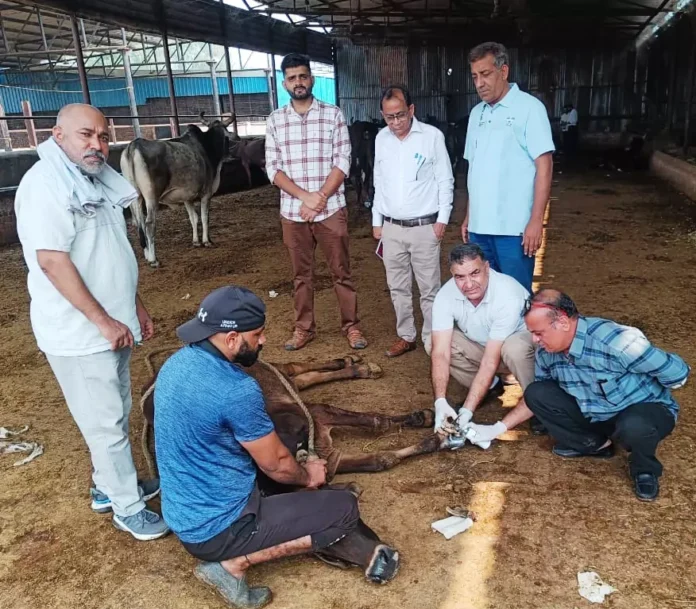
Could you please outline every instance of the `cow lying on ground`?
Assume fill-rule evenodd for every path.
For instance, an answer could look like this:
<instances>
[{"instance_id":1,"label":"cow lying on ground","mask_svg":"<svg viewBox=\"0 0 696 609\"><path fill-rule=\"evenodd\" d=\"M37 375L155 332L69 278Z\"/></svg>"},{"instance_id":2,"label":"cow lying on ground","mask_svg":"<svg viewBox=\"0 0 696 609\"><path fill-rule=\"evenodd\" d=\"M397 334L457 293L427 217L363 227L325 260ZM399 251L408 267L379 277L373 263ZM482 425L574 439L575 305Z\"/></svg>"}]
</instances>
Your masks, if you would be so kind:
<instances>
[{"instance_id":1,"label":"cow lying on ground","mask_svg":"<svg viewBox=\"0 0 696 609\"><path fill-rule=\"evenodd\" d=\"M419 443L402 449L365 454L345 455L332 444L331 432L334 427L355 427L383 433L393 425L403 425L407 427L433 427L434 413L429 409L392 417L372 412L360 413L340 409L327 404L305 403L314 421L315 437L315 449L319 457L327 461L327 483L337 474L365 472L377 472L392 468L406 458L435 452L447 447L447 441L437 434L431 432ZM246 369L261 385L266 403L266 408L282 441L292 454L308 447L308 422L303 411L273 372L259 362ZM382 372L375 364L363 364L358 356L351 356L319 364L292 363L275 366L298 391L320 384L336 380L378 378ZM320 558L331 564L339 566L358 565L367 573L372 552L367 550L380 542L375 533L365 525L360 525L350 544L337 544L324 549ZM285 492L292 489L274 482L258 470L258 482L260 490L267 495ZM380 583L384 583L395 576L398 569L398 553L385 546L392 553L384 556L385 566ZM143 414L150 427L154 422L154 400L151 392L143 403ZM144 448L148 463L152 461L147 433ZM156 379L156 375L145 386L143 390L145 396ZM346 487L357 495L361 492L351 483Z\"/></svg>"},{"instance_id":2,"label":"cow lying on ground","mask_svg":"<svg viewBox=\"0 0 696 609\"><path fill-rule=\"evenodd\" d=\"M198 215L195 205L200 202L203 246L210 246L208 227L208 217L210 200L219 187L221 166L229 150L227 126L233 121L233 117L227 117L222 120L207 121L201 112L201 122L208 127L206 132L191 124L183 136L169 140L155 141L139 138L131 142L122 153L120 164L123 174L139 192L138 201L131 206L134 222L137 227L146 260L154 267L159 266L155 250L156 213L159 204L170 206L184 205L189 216L193 233L193 246L200 246L198 234Z\"/></svg>"}]
</instances>

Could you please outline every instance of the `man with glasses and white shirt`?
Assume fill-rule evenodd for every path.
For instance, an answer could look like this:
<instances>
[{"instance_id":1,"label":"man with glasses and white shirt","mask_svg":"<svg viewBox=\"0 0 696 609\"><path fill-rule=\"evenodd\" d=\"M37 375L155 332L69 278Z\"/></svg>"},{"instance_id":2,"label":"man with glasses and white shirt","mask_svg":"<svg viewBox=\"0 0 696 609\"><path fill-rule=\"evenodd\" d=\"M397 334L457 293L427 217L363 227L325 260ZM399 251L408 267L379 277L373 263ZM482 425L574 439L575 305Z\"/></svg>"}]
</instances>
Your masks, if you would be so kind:
<instances>
[{"instance_id":1,"label":"man with glasses and white shirt","mask_svg":"<svg viewBox=\"0 0 696 609\"><path fill-rule=\"evenodd\" d=\"M374 181L376 193L373 208L373 236L383 242L383 256L388 284L396 315L398 338L386 353L386 357L397 357L415 349L417 334L413 312L412 295L412 273L416 278L420 294L420 304L423 317L422 339L425 343L431 333L431 314L434 298L441 284L440 261L440 246L452 209L454 180L443 133L435 127L419 122L414 116L415 109L409 92L405 87L393 85L386 88L381 98L381 113L389 128L380 131L376 139Z\"/></svg>"}]
</instances>

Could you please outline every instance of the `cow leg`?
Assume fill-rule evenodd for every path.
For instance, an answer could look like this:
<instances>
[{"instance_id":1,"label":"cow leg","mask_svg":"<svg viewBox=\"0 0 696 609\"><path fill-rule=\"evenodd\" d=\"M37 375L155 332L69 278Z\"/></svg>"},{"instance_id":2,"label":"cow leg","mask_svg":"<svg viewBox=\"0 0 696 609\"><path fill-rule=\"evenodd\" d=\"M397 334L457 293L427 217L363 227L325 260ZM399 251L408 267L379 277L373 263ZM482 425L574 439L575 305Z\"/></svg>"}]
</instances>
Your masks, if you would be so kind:
<instances>
[{"instance_id":1,"label":"cow leg","mask_svg":"<svg viewBox=\"0 0 696 609\"><path fill-rule=\"evenodd\" d=\"M341 455L336 470L336 474L351 473L373 473L388 470L399 464L404 459L425 454L430 454L443 449L444 438L434 432L416 444L399 450L379 452L362 455Z\"/></svg>"},{"instance_id":2,"label":"cow leg","mask_svg":"<svg viewBox=\"0 0 696 609\"><path fill-rule=\"evenodd\" d=\"M203 197L201 200L201 214L202 236L203 245L206 247L210 247L214 244L209 240L209 215L210 197Z\"/></svg>"},{"instance_id":3,"label":"cow leg","mask_svg":"<svg viewBox=\"0 0 696 609\"><path fill-rule=\"evenodd\" d=\"M342 409L327 404L313 404L308 406L316 422L327 428L342 427L351 427L364 428L381 432L388 430L391 426L400 424L410 428L432 427L434 423L434 413L431 409L416 411L406 415L388 416L373 412L355 412Z\"/></svg>"},{"instance_id":4,"label":"cow leg","mask_svg":"<svg viewBox=\"0 0 696 609\"><path fill-rule=\"evenodd\" d=\"M358 355L351 354L344 357L317 363L294 362L285 364L275 365L291 378L308 372L323 371L332 371L341 370L354 364L362 362L362 358Z\"/></svg>"},{"instance_id":5,"label":"cow leg","mask_svg":"<svg viewBox=\"0 0 696 609\"><path fill-rule=\"evenodd\" d=\"M195 208L195 204L188 202L184 204L189 217L192 228L193 236L193 240L192 242L194 247L200 247L200 243L198 233L198 214Z\"/></svg>"},{"instance_id":6,"label":"cow leg","mask_svg":"<svg viewBox=\"0 0 696 609\"><path fill-rule=\"evenodd\" d=\"M155 238L156 216L158 204L158 199L145 198L146 207L145 230L145 237L146 245L144 249L144 255L151 267L159 267L159 262L156 257L155 246Z\"/></svg>"},{"instance_id":7,"label":"cow leg","mask_svg":"<svg viewBox=\"0 0 696 609\"><path fill-rule=\"evenodd\" d=\"M245 161L241 161L244 169L247 176L248 184L249 185L249 189L251 189L253 185L252 183L252 179L250 170L250 166L249 162Z\"/></svg>"},{"instance_id":8,"label":"cow leg","mask_svg":"<svg viewBox=\"0 0 696 609\"><path fill-rule=\"evenodd\" d=\"M382 377L382 371L380 367L375 364L369 363L365 364L355 364L339 370L329 371L314 371L302 373L293 377L293 381L299 390L303 390L313 386L339 380L362 379L376 379Z\"/></svg>"}]
</instances>

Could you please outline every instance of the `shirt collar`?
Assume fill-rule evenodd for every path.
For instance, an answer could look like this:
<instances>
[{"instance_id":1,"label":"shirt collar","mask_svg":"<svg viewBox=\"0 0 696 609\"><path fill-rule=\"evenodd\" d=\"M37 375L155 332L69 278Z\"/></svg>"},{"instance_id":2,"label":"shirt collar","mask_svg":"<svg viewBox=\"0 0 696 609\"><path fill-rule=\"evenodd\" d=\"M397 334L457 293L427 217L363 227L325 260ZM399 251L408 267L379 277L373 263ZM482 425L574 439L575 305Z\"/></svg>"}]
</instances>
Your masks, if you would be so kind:
<instances>
[{"instance_id":1,"label":"shirt collar","mask_svg":"<svg viewBox=\"0 0 696 609\"><path fill-rule=\"evenodd\" d=\"M205 340L197 342L192 345L214 356L227 362L229 362L219 349L212 344L207 338Z\"/></svg>"},{"instance_id":2,"label":"shirt collar","mask_svg":"<svg viewBox=\"0 0 696 609\"><path fill-rule=\"evenodd\" d=\"M317 98L313 97L312 103L307 111L304 115L300 115L294 108L292 101L288 102L286 108L286 112L302 118L306 117L312 110L318 110L319 104Z\"/></svg>"},{"instance_id":3,"label":"shirt collar","mask_svg":"<svg viewBox=\"0 0 696 609\"><path fill-rule=\"evenodd\" d=\"M408 134L404 140L398 140L401 141L405 141L413 133L423 133L423 130L421 122L417 120L414 115L412 122L411 128ZM398 139L396 135L387 127L386 129L391 137Z\"/></svg>"},{"instance_id":4,"label":"shirt collar","mask_svg":"<svg viewBox=\"0 0 696 609\"><path fill-rule=\"evenodd\" d=\"M580 316L578 320L575 336L571 344L568 354L573 357L576 358L581 356L583 352L587 333L587 322L584 317Z\"/></svg>"},{"instance_id":5,"label":"shirt collar","mask_svg":"<svg viewBox=\"0 0 696 609\"><path fill-rule=\"evenodd\" d=\"M499 106L511 107L516 97L519 92L519 86L515 83L511 83L510 88L504 97L491 107L488 103L487 105L492 108Z\"/></svg>"}]
</instances>

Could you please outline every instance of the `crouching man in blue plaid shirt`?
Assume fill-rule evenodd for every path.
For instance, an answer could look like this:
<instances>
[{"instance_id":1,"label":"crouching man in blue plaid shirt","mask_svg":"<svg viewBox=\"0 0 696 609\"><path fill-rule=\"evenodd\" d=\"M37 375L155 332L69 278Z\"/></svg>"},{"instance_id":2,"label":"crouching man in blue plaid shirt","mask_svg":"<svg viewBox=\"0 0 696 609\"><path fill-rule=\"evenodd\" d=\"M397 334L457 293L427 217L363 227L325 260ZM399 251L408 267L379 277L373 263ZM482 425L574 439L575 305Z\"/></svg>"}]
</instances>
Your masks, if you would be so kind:
<instances>
[{"instance_id":1,"label":"crouching man in blue plaid shirt","mask_svg":"<svg viewBox=\"0 0 696 609\"><path fill-rule=\"evenodd\" d=\"M527 300L524 313L526 325L538 347L535 365L535 381L525 389L524 401L496 425L471 425L477 433L476 441L491 440L534 414L556 441L553 454L568 458L585 456L607 458L613 456L615 441L630 451L629 463L636 496L643 501L653 501L659 493L658 479L664 469L655 455L658 444L674 429L679 408L670 392L686 384L690 368L680 357L654 347L638 329L620 325L610 320L581 316L570 297L556 290L543 289Z\"/></svg>"}]
</instances>

